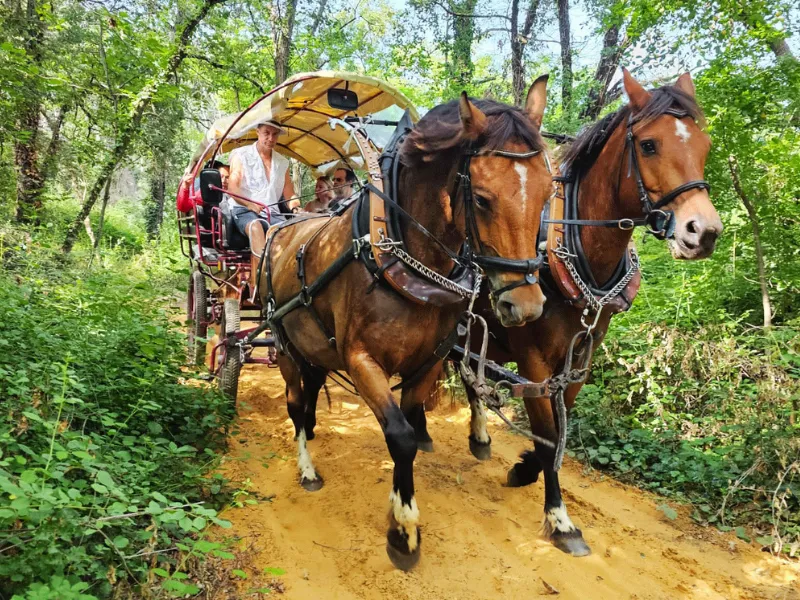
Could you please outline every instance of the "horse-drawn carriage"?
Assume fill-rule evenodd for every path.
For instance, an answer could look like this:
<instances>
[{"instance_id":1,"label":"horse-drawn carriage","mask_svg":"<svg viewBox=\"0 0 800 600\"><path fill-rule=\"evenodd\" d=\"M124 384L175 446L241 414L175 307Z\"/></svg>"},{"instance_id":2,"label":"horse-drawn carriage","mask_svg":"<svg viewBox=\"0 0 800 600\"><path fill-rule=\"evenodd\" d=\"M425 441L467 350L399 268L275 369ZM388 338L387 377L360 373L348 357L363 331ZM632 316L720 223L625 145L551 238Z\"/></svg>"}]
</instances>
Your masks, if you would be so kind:
<instances>
[{"instance_id":1,"label":"horse-drawn carriage","mask_svg":"<svg viewBox=\"0 0 800 600\"><path fill-rule=\"evenodd\" d=\"M566 512L557 478L566 439L566 416L588 374L595 340L602 340L613 314L631 306L639 281L639 261L629 242L637 224L669 243L674 258L695 259L710 255L722 227L702 176L709 145L688 73L671 86L647 91L625 71L623 84L630 102L580 135L562 161L562 173L553 173L540 129L546 103L546 76L531 85L524 108L467 98L435 107L416 123L414 110L400 93L372 78L331 73L299 75L278 87L241 114L218 124L193 162L193 175L199 175L198 207L181 224L186 253L197 267L192 275L189 311L195 341L210 323L219 324L222 337L212 351L211 364L226 392L235 394L235 376L259 345L280 345L278 361L286 386L288 412L294 424L301 486L312 492L324 486L306 445L314 436L317 396L329 372L345 371L380 423L394 465L386 549L394 565L407 570L419 561L421 536L413 473L416 451L433 451L424 406L437 387L444 358L459 362L472 412L468 447L479 460L491 458L491 440L486 429L486 407L497 409L503 389L525 400L535 445L507 474L510 487L529 485L543 473L545 486L545 533L559 549L580 557L590 550ZM275 120L290 132L277 149L317 172L340 160L368 173L361 193L323 218L302 217L270 228L259 278L261 301L249 302L247 250L235 244L218 206L222 193L217 170L203 168L215 155L251 141L248 132L265 119ZM379 159L380 136L369 127L397 124L379 113L393 105L406 112L404 125L382 135L387 147ZM262 324L242 331L239 326L244 312L253 310ZM482 333L480 353L472 353L468 339ZM518 375L488 359L518 363ZM206 278L217 286L209 296L205 289ZM257 338L268 326L275 335ZM402 382L392 386L389 379L397 374Z\"/></svg>"},{"instance_id":2,"label":"horse-drawn carriage","mask_svg":"<svg viewBox=\"0 0 800 600\"><path fill-rule=\"evenodd\" d=\"M218 334L211 349L208 366L217 379L221 390L234 401L237 394L239 373L243 362L275 366L273 355L257 356L253 350L275 346L269 330L248 342L246 351L236 344L253 332L261 319L262 305L250 285L251 255L247 238L233 224L231 215L221 207L223 192L218 169L212 168L216 158L255 141L257 124L270 120L278 121L287 133L278 141L275 151L303 165L308 175L325 174L336 166L345 165L356 171L365 165L358 146L352 142L349 122L363 124L372 146L378 151L393 132L398 118L407 110L412 121L417 121L417 112L408 99L390 85L371 77L348 73L323 71L296 75L263 96L242 112L220 118L209 129L187 168L192 181L188 194L192 205L190 212L178 214L182 252L192 264L187 296L188 340L189 361L200 366L206 359L209 328L216 329Z\"/></svg>"}]
</instances>

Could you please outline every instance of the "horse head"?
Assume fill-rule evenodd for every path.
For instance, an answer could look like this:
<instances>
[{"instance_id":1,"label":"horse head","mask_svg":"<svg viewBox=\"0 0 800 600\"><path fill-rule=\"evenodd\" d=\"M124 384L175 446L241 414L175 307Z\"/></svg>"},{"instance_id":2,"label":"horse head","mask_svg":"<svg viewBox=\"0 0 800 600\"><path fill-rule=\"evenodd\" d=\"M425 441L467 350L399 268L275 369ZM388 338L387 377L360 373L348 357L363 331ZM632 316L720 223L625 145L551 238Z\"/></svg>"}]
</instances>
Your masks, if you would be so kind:
<instances>
[{"instance_id":1,"label":"horse head","mask_svg":"<svg viewBox=\"0 0 800 600\"><path fill-rule=\"evenodd\" d=\"M670 212L673 222L666 237L674 259L701 259L710 255L723 228L720 218L710 199L708 184L703 180L705 164L710 147L710 138L702 129L703 115L695 100L695 88L690 74L686 73L680 76L674 86L667 86L650 91L645 90L627 71L623 69L623 84L630 101L630 109L626 140L629 146L628 186L632 184L631 170L642 183L638 192L641 200L643 186L645 194L651 198L656 212Z\"/></svg>"},{"instance_id":2,"label":"horse head","mask_svg":"<svg viewBox=\"0 0 800 600\"><path fill-rule=\"evenodd\" d=\"M536 242L542 207L553 191L549 160L539 131L546 102L546 76L539 78L530 88L524 110L493 101L469 99L464 92L459 100L433 108L416 126L404 143L401 158L414 174L414 178L405 180L409 185L428 190L429 206L433 205L442 234L459 245L466 244L475 262L486 272L492 292L495 313L504 326L518 326L538 318L542 313L545 297L537 282L540 262Z\"/></svg>"}]
</instances>

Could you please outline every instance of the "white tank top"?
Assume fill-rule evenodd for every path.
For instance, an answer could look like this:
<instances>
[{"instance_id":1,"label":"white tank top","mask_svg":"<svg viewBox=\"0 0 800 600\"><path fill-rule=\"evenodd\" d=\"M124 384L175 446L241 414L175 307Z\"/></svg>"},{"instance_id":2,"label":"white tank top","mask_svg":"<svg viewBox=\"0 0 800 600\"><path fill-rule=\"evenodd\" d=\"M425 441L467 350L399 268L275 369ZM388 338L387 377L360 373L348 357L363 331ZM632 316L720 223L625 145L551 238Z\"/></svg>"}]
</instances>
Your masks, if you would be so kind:
<instances>
[{"instance_id":1,"label":"white tank top","mask_svg":"<svg viewBox=\"0 0 800 600\"><path fill-rule=\"evenodd\" d=\"M241 189L242 195L269 206L269 212L273 215L281 215L279 203L284 187L286 174L290 164L288 159L273 150L270 175L268 179L263 161L257 150L257 143L236 149L232 153L231 158L237 156L242 164L242 174Z\"/></svg>"}]
</instances>

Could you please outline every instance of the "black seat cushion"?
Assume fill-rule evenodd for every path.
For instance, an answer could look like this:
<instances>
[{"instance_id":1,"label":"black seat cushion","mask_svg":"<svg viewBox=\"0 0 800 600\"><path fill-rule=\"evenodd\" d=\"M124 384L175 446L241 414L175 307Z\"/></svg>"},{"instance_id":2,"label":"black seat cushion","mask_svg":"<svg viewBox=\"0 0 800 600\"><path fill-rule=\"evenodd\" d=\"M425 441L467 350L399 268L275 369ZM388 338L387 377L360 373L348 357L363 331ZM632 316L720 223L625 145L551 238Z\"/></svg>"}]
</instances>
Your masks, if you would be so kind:
<instances>
[{"instance_id":1,"label":"black seat cushion","mask_svg":"<svg viewBox=\"0 0 800 600\"><path fill-rule=\"evenodd\" d=\"M223 212L222 225L222 238L224 248L231 251L245 250L249 249L249 239L238 230L231 215Z\"/></svg>"}]
</instances>

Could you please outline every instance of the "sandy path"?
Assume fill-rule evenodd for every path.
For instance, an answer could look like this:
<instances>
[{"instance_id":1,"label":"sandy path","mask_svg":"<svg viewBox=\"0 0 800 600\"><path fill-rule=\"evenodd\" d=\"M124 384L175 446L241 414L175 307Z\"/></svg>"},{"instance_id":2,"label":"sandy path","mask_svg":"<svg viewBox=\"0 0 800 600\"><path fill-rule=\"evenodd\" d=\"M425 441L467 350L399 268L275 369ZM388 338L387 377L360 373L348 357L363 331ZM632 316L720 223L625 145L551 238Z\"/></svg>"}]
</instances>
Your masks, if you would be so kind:
<instances>
[{"instance_id":1,"label":"sandy path","mask_svg":"<svg viewBox=\"0 0 800 600\"><path fill-rule=\"evenodd\" d=\"M283 382L277 370L248 366L242 373L239 396L240 427L222 471L236 483L249 478L254 492L273 500L225 512L243 546L250 547L244 569L254 575L266 567L282 568L285 597L303 599L447 599L528 598L549 595L545 582L560 592L559 598L604 599L800 599L800 567L781 562L730 535L696 527L682 516L672 523L657 509L658 499L594 473L582 476L580 464L566 462L561 479L571 516L593 550L592 556L576 559L563 554L539 537L543 499L542 482L518 490L502 487L507 471L527 443L491 422L494 457L483 464L472 457L467 447L468 409L440 407L428 417L436 452L417 454L415 478L422 525L422 559L409 575L393 569L384 551L391 464L379 427L369 409L337 386L329 385L333 399L330 413L322 393L318 413L317 438L308 445L325 485L318 493L305 492L297 482L295 447L283 397Z\"/></svg>"}]
</instances>

